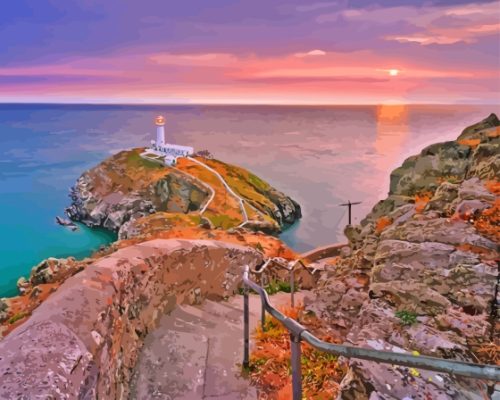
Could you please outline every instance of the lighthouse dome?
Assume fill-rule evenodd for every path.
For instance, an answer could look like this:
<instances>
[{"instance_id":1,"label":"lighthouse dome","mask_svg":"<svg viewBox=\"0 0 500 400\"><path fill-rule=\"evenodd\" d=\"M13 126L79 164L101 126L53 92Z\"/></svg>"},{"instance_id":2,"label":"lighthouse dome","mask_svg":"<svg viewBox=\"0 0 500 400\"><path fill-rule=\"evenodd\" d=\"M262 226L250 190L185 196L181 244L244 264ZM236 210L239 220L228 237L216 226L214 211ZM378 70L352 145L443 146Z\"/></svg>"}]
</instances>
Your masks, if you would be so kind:
<instances>
[{"instance_id":1,"label":"lighthouse dome","mask_svg":"<svg viewBox=\"0 0 500 400\"><path fill-rule=\"evenodd\" d=\"M165 125L165 117L161 115L160 115L155 118L155 123L157 126L161 126Z\"/></svg>"}]
</instances>

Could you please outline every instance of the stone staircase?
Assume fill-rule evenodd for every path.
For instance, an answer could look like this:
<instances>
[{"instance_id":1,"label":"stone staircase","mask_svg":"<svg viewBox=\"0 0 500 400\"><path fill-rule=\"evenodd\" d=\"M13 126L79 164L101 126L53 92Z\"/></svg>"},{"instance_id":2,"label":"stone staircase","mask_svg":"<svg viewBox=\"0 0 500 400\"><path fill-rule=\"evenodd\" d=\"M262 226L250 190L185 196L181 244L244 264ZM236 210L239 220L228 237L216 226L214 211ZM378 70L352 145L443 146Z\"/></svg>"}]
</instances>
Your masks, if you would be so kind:
<instances>
[{"instance_id":1,"label":"stone staircase","mask_svg":"<svg viewBox=\"0 0 500 400\"><path fill-rule=\"evenodd\" d=\"M241 375L241 365L243 350L243 296L235 296L227 301L217 302L207 300L200 306L178 305L174 311L161 317L158 327L147 336L134 372L131 387L131 399L144 400L148 399L179 400L209 399L232 400L256 400L257 393ZM261 300L255 295L250 295L250 325L251 333L260 321ZM276 306L289 305L290 295L286 293L279 293L270 297L272 304ZM295 300L302 303L306 292L298 292Z\"/></svg>"}]
</instances>

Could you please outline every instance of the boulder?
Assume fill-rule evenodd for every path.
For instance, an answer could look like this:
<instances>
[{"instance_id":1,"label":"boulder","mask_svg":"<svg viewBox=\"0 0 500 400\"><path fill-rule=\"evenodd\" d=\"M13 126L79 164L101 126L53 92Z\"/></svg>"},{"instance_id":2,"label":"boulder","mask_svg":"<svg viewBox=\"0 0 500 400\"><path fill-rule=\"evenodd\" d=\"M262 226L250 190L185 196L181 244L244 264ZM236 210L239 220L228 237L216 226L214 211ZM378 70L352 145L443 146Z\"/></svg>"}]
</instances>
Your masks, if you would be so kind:
<instances>
[{"instance_id":1,"label":"boulder","mask_svg":"<svg viewBox=\"0 0 500 400\"><path fill-rule=\"evenodd\" d=\"M426 242L437 242L457 246L463 244L467 244L497 251L498 245L492 241L478 234L475 228L466 222L442 218L426 220L411 220L399 226L389 226L380 236L380 240L399 240L419 243Z\"/></svg>"},{"instance_id":2,"label":"boulder","mask_svg":"<svg viewBox=\"0 0 500 400\"><path fill-rule=\"evenodd\" d=\"M36 266L32 268L29 283L33 286L41 284L59 282L81 270L82 267L74 258L70 257L66 259L49 258L43 261ZM22 287L25 281L19 282L18 280L18 287Z\"/></svg>"},{"instance_id":3,"label":"boulder","mask_svg":"<svg viewBox=\"0 0 500 400\"><path fill-rule=\"evenodd\" d=\"M471 162L471 164L466 177L477 177L481 179L496 179L500 174L500 137L497 138L495 143L480 143L474 152Z\"/></svg>"},{"instance_id":4,"label":"boulder","mask_svg":"<svg viewBox=\"0 0 500 400\"><path fill-rule=\"evenodd\" d=\"M21 295L25 294L31 287L31 285L29 281L24 277L20 277L17 282L17 287Z\"/></svg>"},{"instance_id":5,"label":"boulder","mask_svg":"<svg viewBox=\"0 0 500 400\"><path fill-rule=\"evenodd\" d=\"M9 308L7 303L4 298L0 298L0 322L4 322L8 317L8 310Z\"/></svg>"},{"instance_id":6,"label":"boulder","mask_svg":"<svg viewBox=\"0 0 500 400\"><path fill-rule=\"evenodd\" d=\"M465 140L470 139L479 139L482 141L486 139L490 134L491 130L499 126L500 126L500 121L496 115L493 113L483 120L464 129L460 136L458 137L457 141Z\"/></svg>"},{"instance_id":7,"label":"boulder","mask_svg":"<svg viewBox=\"0 0 500 400\"><path fill-rule=\"evenodd\" d=\"M391 177L390 190L390 194L412 196L421 191L429 191L434 192L440 184L440 179L450 177L461 177L465 176L470 162L468 158L470 153L470 147L462 145L454 141L450 141L429 146L423 150L419 156L411 157L405 161L401 167L392 172Z\"/></svg>"},{"instance_id":8,"label":"boulder","mask_svg":"<svg viewBox=\"0 0 500 400\"><path fill-rule=\"evenodd\" d=\"M433 196L427 204L424 211L428 211L432 210L441 212L445 215L452 215L452 203L458 196L459 185L445 181L438 187Z\"/></svg>"}]
</instances>

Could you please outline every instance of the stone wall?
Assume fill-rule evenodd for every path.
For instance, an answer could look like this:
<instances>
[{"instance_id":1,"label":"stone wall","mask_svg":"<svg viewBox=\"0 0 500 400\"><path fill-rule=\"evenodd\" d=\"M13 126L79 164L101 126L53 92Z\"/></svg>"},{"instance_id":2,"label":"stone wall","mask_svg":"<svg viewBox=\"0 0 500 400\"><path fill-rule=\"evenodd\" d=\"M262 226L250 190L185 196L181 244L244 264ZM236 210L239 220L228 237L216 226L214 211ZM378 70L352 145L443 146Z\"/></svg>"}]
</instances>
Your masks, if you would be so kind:
<instances>
[{"instance_id":1,"label":"stone wall","mask_svg":"<svg viewBox=\"0 0 500 400\"><path fill-rule=\"evenodd\" d=\"M252 249L213 241L155 240L122 249L99 260L66 281L52 296L33 312L32 317L0 342L0 398L115 399L128 398L131 373L146 334L152 329L161 314L172 310L178 302L198 303L205 297L220 298L233 294L240 282L243 265L247 264L253 267L262 262L261 254Z\"/></svg>"}]
</instances>

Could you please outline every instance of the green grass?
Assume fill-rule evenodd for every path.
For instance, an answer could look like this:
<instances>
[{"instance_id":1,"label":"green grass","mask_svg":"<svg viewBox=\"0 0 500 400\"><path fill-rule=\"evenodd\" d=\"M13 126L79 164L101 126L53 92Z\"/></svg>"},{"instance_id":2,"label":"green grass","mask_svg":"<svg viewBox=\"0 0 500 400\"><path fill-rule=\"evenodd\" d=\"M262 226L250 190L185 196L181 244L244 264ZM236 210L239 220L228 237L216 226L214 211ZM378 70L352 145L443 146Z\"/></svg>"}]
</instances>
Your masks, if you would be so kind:
<instances>
[{"instance_id":1,"label":"green grass","mask_svg":"<svg viewBox=\"0 0 500 400\"><path fill-rule=\"evenodd\" d=\"M269 295L271 295L275 294L279 292L291 293L291 287L289 282L285 281L278 281L272 280L268 285L264 287L264 288ZM244 293L244 289L245 288L242 287L238 288L238 294L243 295ZM249 288L249 293L255 293L253 290Z\"/></svg>"},{"instance_id":2,"label":"green grass","mask_svg":"<svg viewBox=\"0 0 500 400\"><path fill-rule=\"evenodd\" d=\"M230 217L226 215L217 215L210 213L207 212L203 215L210 220L214 226L215 228L220 227L225 230L229 229L238 225L239 225L239 220Z\"/></svg>"},{"instance_id":3,"label":"green grass","mask_svg":"<svg viewBox=\"0 0 500 400\"><path fill-rule=\"evenodd\" d=\"M126 160L127 164L127 167L134 168L143 167L149 169L159 169L164 167L161 164L151 161L142 158L139 153L135 151L131 151L127 156Z\"/></svg>"},{"instance_id":4,"label":"green grass","mask_svg":"<svg viewBox=\"0 0 500 400\"><path fill-rule=\"evenodd\" d=\"M395 316L399 318L402 325L409 326L415 324L417 321L417 314L411 311L406 310L402 310L395 313Z\"/></svg>"},{"instance_id":5,"label":"green grass","mask_svg":"<svg viewBox=\"0 0 500 400\"><path fill-rule=\"evenodd\" d=\"M269 282L269 283L265 288L265 289L269 295L272 295L277 293L280 292L290 293L291 291L291 287L289 282L285 281L277 281L273 280Z\"/></svg>"}]
</instances>

